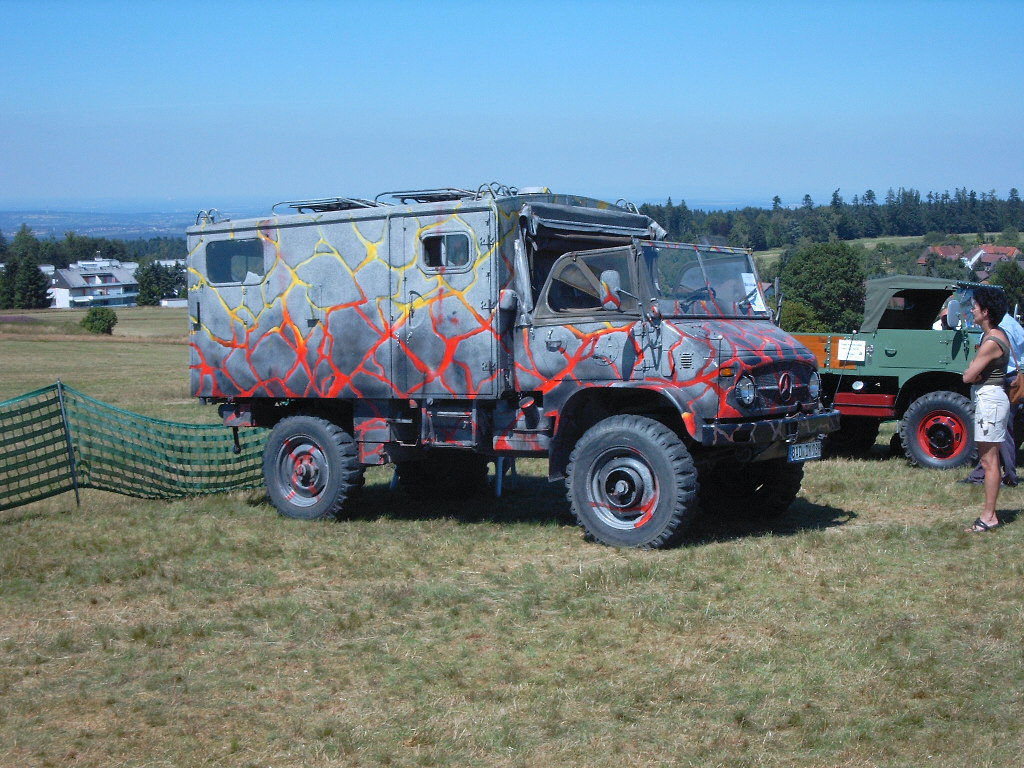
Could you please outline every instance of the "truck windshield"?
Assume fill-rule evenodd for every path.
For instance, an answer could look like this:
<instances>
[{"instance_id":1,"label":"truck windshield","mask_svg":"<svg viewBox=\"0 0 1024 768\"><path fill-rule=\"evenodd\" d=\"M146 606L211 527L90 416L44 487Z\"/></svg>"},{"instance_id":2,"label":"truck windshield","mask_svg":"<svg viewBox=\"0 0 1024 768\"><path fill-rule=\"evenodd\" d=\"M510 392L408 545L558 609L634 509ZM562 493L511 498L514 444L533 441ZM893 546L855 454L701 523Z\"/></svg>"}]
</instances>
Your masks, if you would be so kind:
<instances>
[{"instance_id":1,"label":"truck windshield","mask_svg":"<svg viewBox=\"0 0 1024 768\"><path fill-rule=\"evenodd\" d=\"M652 279L661 314L669 316L770 317L769 311L759 285L752 258L746 251L736 248L659 243L645 243L642 249L647 270Z\"/></svg>"}]
</instances>

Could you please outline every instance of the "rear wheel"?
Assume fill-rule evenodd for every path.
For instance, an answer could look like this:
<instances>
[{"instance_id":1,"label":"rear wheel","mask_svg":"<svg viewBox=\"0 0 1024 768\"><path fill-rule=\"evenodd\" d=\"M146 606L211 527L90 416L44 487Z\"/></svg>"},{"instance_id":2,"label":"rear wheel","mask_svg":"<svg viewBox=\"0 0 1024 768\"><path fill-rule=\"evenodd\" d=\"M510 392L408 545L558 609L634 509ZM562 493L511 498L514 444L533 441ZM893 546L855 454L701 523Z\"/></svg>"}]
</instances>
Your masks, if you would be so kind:
<instances>
[{"instance_id":1,"label":"rear wheel","mask_svg":"<svg viewBox=\"0 0 1024 768\"><path fill-rule=\"evenodd\" d=\"M972 426L974 411L971 401L958 393L947 391L938 391L923 395L913 402L907 410L900 424L900 436L904 452L912 464L928 468L945 469L957 468L973 463L976 455Z\"/></svg>"},{"instance_id":2,"label":"rear wheel","mask_svg":"<svg viewBox=\"0 0 1024 768\"><path fill-rule=\"evenodd\" d=\"M773 520L781 516L791 505L796 498L801 487L804 470L803 463L790 463L784 458L745 464L729 460L719 462L701 474L701 508L706 513L718 513L758 520Z\"/></svg>"},{"instance_id":3,"label":"rear wheel","mask_svg":"<svg viewBox=\"0 0 1024 768\"><path fill-rule=\"evenodd\" d=\"M268 497L281 514L291 518L311 520L337 516L363 485L363 472L352 436L342 428L323 418L305 415L283 418L272 430L263 454L263 471Z\"/></svg>"},{"instance_id":4,"label":"rear wheel","mask_svg":"<svg viewBox=\"0 0 1024 768\"><path fill-rule=\"evenodd\" d=\"M572 512L589 539L613 546L647 548L665 547L676 541L696 512L697 478L692 458L679 437L665 425L648 418L631 415L620 415L605 419L589 429L579 440L570 457L566 485Z\"/></svg>"}]
</instances>

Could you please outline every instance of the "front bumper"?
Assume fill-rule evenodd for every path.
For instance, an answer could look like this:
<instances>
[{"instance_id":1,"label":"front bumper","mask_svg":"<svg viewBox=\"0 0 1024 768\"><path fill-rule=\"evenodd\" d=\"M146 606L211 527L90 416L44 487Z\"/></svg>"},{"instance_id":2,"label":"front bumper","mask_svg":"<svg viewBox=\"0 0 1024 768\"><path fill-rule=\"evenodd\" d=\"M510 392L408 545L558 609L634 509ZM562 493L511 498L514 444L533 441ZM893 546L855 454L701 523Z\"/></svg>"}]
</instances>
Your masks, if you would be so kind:
<instances>
[{"instance_id":1,"label":"front bumper","mask_svg":"<svg viewBox=\"0 0 1024 768\"><path fill-rule=\"evenodd\" d=\"M838 430L840 415L839 410L828 410L820 413L760 421L726 422L715 422L702 425L699 442L706 447L734 447L745 446L753 448L764 448L773 444L802 442L806 439Z\"/></svg>"}]
</instances>

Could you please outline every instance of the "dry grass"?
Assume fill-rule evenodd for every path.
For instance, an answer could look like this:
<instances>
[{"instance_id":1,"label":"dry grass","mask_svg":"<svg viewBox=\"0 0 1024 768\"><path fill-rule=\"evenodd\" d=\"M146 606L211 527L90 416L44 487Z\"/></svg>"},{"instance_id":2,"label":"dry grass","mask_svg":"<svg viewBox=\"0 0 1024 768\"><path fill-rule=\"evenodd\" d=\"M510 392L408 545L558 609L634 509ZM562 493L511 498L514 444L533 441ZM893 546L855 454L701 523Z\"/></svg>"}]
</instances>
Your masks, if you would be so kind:
<instances>
[{"instance_id":1,"label":"dry grass","mask_svg":"<svg viewBox=\"0 0 1024 768\"><path fill-rule=\"evenodd\" d=\"M106 403L154 417L193 423L217 423L216 409L200 407L189 395L186 310L143 307L116 309L119 320L112 336L90 334L68 335L67 327L74 327L85 313L75 310L47 310L16 313L30 318L30 322L20 324L21 331L30 326L33 332L5 333L0 324L0 358L3 362L3 373L0 379L0 401L52 384L58 380Z\"/></svg>"},{"instance_id":2,"label":"dry grass","mask_svg":"<svg viewBox=\"0 0 1024 768\"><path fill-rule=\"evenodd\" d=\"M978 536L962 532L980 502L978 489L954 484L955 476L911 469L885 453L880 442L870 460L823 462L809 466L802 496L774 531L707 514L681 548L663 552L620 551L586 543L567 519L561 488L545 482L543 461L520 462L521 485L503 497L434 505L388 489L388 469L371 469L362 503L350 518L337 524L303 524L278 518L259 492L164 503L86 491L78 510L71 494L0 514L0 766L448 766L1000 766L1018 764L1024 741L1019 712L1024 696L1021 525ZM184 388L184 364L172 345L127 344L106 366L80 366L76 388L135 410ZM76 351L63 341L16 348L4 337L0 354L18 351L23 380L31 369L52 381ZM1000 506L1011 520L1024 489L1004 492Z\"/></svg>"}]
</instances>

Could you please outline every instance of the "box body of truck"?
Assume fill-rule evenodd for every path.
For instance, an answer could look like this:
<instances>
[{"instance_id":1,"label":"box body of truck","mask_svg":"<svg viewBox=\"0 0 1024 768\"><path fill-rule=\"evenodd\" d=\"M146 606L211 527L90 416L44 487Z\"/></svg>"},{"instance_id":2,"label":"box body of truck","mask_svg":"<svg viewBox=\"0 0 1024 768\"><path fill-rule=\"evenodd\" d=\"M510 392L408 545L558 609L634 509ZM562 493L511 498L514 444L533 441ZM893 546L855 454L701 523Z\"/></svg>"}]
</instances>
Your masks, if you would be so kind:
<instances>
[{"instance_id":1,"label":"box body of truck","mask_svg":"<svg viewBox=\"0 0 1024 768\"><path fill-rule=\"evenodd\" d=\"M693 486L674 494L696 498L698 474L710 490L729 467L788 464L789 487L801 460L816 457L821 436L838 426L838 414L818 404L814 355L770 322L749 255L742 251L663 243L661 227L633 209L578 196L484 188L392 193L393 202L341 199L295 203L287 215L230 222L203 217L188 231L191 389L194 396L219 403L227 426L265 426L281 433L264 465L270 497L282 512L302 517L336 513L349 491L327 488L340 474L354 478L362 466L392 462L411 486L455 478L452 490L474 485L487 461L499 457L548 456L551 480L571 476L579 440L602 421L651 435L655 445L679 442L693 473ZM656 468L634 465L627 451L589 462L586 506L605 506L609 531L581 520L590 535L612 544L659 546L674 537L676 528L651 537L643 506L673 504ZM698 275L697 297L656 294L666 258L678 272ZM713 268L736 279L727 298L708 286ZM345 453L342 470L332 469L329 452Z\"/></svg>"}]
</instances>

